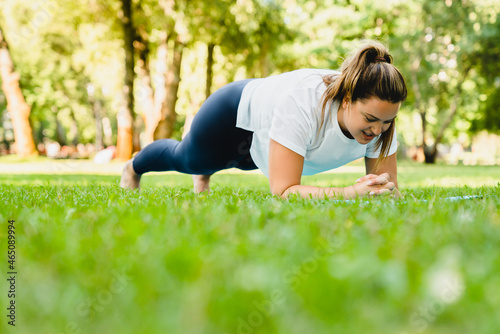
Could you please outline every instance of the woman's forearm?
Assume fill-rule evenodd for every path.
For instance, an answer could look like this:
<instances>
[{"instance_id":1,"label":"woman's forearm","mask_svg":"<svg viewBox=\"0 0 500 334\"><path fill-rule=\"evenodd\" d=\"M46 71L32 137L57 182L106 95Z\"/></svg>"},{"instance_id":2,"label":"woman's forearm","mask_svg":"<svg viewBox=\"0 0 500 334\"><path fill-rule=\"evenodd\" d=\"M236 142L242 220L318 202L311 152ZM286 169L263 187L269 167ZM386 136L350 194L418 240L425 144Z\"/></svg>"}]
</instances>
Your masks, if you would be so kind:
<instances>
[{"instance_id":1,"label":"woman's forearm","mask_svg":"<svg viewBox=\"0 0 500 334\"><path fill-rule=\"evenodd\" d=\"M349 199L357 197L357 194L352 186L346 187L345 188L339 187L320 187L304 185L294 185L285 190L281 196L283 198L287 198L291 194L297 194L304 198L318 198L323 199L326 197L328 198Z\"/></svg>"}]
</instances>

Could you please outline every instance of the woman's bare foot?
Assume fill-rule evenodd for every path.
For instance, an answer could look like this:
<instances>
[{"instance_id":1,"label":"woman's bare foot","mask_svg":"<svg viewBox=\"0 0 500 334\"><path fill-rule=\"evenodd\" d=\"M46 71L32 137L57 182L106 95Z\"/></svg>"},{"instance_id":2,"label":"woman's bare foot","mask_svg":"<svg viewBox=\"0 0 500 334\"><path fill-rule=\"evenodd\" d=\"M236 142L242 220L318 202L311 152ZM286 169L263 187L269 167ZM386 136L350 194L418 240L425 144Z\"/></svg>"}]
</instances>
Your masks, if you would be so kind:
<instances>
[{"instance_id":1,"label":"woman's bare foot","mask_svg":"<svg viewBox=\"0 0 500 334\"><path fill-rule=\"evenodd\" d=\"M126 164L123 170L120 182L120 187L130 189L138 189L140 185L140 183L141 175L136 174L134 170L133 169L132 163L133 159L130 159Z\"/></svg>"},{"instance_id":2,"label":"woman's bare foot","mask_svg":"<svg viewBox=\"0 0 500 334\"><path fill-rule=\"evenodd\" d=\"M210 176L212 175L192 175L194 186L194 192L196 193L200 193L204 191L205 191L209 192L209 188Z\"/></svg>"}]
</instances>

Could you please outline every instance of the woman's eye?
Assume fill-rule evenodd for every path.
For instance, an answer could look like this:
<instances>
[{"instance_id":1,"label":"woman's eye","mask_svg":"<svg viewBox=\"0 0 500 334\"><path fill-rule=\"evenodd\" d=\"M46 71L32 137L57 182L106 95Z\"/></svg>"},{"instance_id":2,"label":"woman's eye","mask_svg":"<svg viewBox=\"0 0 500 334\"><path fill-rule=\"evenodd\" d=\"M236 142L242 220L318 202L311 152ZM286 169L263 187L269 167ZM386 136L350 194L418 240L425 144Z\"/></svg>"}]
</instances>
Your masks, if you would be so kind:
<instances>
[{"instance_id":1,"label":"woman's eye","mask_svg":"<svg viewBox=\"0 0 500 334\"><path fill-rule=\"evenodd\" d=\"M378 120L366 118L365 117L366 121L371 122L375 122Z\"/></svg>"}]
</instances>

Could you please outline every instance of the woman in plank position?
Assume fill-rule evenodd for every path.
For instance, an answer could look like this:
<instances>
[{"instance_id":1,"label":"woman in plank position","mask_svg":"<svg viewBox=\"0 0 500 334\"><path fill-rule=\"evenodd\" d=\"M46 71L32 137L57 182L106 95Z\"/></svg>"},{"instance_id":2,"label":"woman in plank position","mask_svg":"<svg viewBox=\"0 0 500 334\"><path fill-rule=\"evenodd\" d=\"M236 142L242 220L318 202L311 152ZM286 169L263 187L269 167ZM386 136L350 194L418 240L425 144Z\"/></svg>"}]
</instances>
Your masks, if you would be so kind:
<instances>
[{"instance_id":1,"label":"woman in plank position","mask_svg":"<svg viewBox=\"0 0 500 334\"><path fill-rule=\"evenodd\" d=\"M386 194L398 196L396 151L397 147L395 121L401 103L406 99L407 91L403 76L392 63L392 57L381 43L371 41L358 48L343 63L340 71L313 69L303 69L261 79L249 79L230 83L212 94L204 103L194 119L189 133L181 142L170 139L157 140L143 149L125 166L120 184L123 188L138 188L142 174L153 171L176 171L193 175L195 192L209 191L210 176L217 171L234 167L243 170L260 169L269 179L271 192L284 198L291 194L297 194L306 198L350 198ZM347 187L315 187L301 184L301 176L314 174L336 168L361 157L365 157L366 175Z\"/></svg>"}]
</instances>

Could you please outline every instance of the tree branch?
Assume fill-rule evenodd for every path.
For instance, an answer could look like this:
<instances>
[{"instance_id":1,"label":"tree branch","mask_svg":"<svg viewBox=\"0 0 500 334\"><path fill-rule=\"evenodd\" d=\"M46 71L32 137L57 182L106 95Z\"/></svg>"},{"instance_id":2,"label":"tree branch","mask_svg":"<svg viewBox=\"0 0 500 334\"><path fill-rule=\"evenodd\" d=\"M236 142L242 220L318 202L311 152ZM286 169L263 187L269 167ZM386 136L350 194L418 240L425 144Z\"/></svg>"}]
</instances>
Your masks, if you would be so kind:
<instances>
[{"instance_id":1,"label":"tree branch","mask_svg":"<svg viewBox=\"0 0 500 334\"><path fill-rule=\"evenodd\" d=\"M458 85L452 102L450 106L450 113L445 121L442 125L436 137L433 145L431 151L433 154L437 149L437 144L442 140L445 131L451 123L458 110L458 101L460 96L462 92L462 86L467 76L471 69L471 66L468 66L462 73L462 77Z\"/></svg>"}]
</instances>

